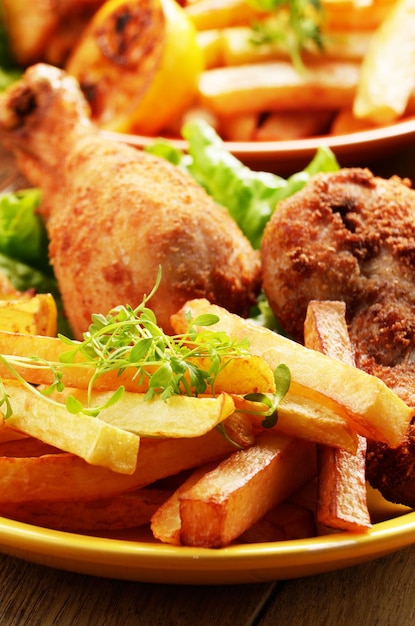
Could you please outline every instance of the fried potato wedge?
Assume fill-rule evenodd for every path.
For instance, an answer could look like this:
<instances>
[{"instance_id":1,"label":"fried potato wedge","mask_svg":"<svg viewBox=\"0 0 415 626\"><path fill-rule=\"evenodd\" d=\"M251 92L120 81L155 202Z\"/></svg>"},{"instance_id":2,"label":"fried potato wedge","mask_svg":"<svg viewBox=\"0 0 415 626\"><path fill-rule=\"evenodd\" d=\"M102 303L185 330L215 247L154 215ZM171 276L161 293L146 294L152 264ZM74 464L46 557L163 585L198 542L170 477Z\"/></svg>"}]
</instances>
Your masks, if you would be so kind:
<instances>
[{"instance_id":1,"label":"fried potato wedge","mask_svg":"<svg viewBox=\"0 0 415 626\"><path fill-rule=\"evenodd\" d=\"M316 517L319 524L335 529L361 532L371 527L371 520L367 502L366 477L366 438L359 436L356 454L326 446L319 446L317 450L319 471L319 493ZM345 302L311 301L308 306L304 329L305 345L344 362L354 366L354 357L345 319Z\"/></svg>"},{"instance_id":2,"label":"fried potato wedge","mask_svg":"<svg viewBox=\"0 0 415 626\"><path fill-rule=\"evenodd\" d=\"M6 421L8 426L56 447L63 451L73 453L93 465L99 465L120 473L131 474L135 471L140 440L137 435L107 423L97 418L82 414L72 414L63 406L51 405L47 398L28 389L18 382L10 381L4 384L4 390L7 394L13 413Z\"/></svg>"},{"instance_id":3,"label":"fried potato wedge","mask_svg":"<svg viewBox=\"0 0 415 626\"><path fill-rule=\"evenodd\" d=\"M66 362L65 353L70 352L73 348L57 337L22 333L16 333L0 330L0 356L13 357L13 369L29 383L51 385L54 379L53 367L60 371L65 386L86 389L95 373L94 363L86 361L80 352L75 359L75 365ZM273 373L266 361L259 356L253 355L224 359L223 365L215 380L215 393L225 392L243 394L253 392L272 393L275 389ZM148 391L148 377L139 377L135 367L126 368L121 373L119 370L107 371L94 380L94 390L113 390L122 385L126 390L141 393ZM4 378L14 378L13 372L8 369L5 363L0 361L0 375ZM207 372L211 364L206 357L192 360ZM148 367L147 371L150 376L154 368Z\"/></svg>"},{"instance_id":4,"label":"fried potato wedge","mask_svg":"<svg viewBox=\"0 0 415 626\"><path fill-rule=\"evenodd\" d=\"M155 439L145 438L141 439L136 469L133 474L123 474L112 471L108 468L90 464L78 457L69 453L57 453L23 457L7 456L0 456L0 504L42 501L70 501L109 498L144 487L158 480L229 455L236 448L215 430L203 436L189 439Z\"/></svg>"},{"instance_id":5,"label":"fried potato wedge","mask_svg":"<svg viewBox=\"0 0 415 626\"><path fill-rule=\"evenodd\" d=\"M271 432L264 432L257 439L256 444L244 450L238 451L227 458L214 469L206 474L192 487L180 495L180 516L181 520L180 541L182 545L215 548L227 545L311 478L315 472L315 446L311 442L287 437Z\"/></svg>"},{"instance_id":6,"label":"fried potato wedge","mask_svg":"<svg viewBox=\"0 0 415 626\"><path fill-rule=\"evenodd\" d=\"M0 515L25 523L70 532L114 530L138 527L149 523L152 515L170 495L169 491L153 488L147 488L105 499L62 501L42 501L0 504Z\"/></svg>"},{"instance_id":7,"label":"fried potato wedge","mask_svg":"<svg viewBox=\"0 0 415 626\"><path fill-rule=\"evenodd\" d=\"M292 393L311 398L325 406L331 406L334 410L347 419L358 434L385 442L392 447L396 447L402 442L414 413L413 409L407 405L379 379L349 365L303 346L281 335L243 319L204 299L196 299L188 302L172 319L176 333L179 332L187 322L186 316L190 314L195 318L198 314L210 312L217 315L220 321L211 328L227 332L232 337L249 339L251 352L263 357L272 369L283 363L291 370L291 385L287 397Z\"/></svg>"}]
</instances>

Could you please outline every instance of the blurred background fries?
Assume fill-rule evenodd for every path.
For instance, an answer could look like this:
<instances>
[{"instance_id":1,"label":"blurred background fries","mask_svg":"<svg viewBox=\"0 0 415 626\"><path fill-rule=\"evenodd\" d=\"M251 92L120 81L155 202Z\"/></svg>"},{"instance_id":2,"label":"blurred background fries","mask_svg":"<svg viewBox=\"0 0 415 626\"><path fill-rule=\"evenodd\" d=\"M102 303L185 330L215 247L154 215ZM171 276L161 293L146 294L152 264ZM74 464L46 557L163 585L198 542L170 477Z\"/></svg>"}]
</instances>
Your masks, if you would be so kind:
<instances>
[{"instance_id":1,"label":"blurred background fries","mask_svg":"<svg viewBox=\"0 0 415 626\"><path fill-rule=\"evenodd\" d=\"M44 9L42 2L3 0L4 17L14 57L23 67L41 60L61 66L78 79L91 105L93 118L99 126L118 132L146 135L179 136L183 124L191 117L205 117L225 140L238 141L292 140L331 134L346 134L390 124L415 113L413 60L415 47L414 17L409 0L322 0L321 9L304 1L297 26L314 29L311 35L303 37L296 48L295 34L284 37L288 3L271 12L263 10L261 0L153 0L145 4L142 0L68 0L55 12Z\"/></svg>"}]
</instances>

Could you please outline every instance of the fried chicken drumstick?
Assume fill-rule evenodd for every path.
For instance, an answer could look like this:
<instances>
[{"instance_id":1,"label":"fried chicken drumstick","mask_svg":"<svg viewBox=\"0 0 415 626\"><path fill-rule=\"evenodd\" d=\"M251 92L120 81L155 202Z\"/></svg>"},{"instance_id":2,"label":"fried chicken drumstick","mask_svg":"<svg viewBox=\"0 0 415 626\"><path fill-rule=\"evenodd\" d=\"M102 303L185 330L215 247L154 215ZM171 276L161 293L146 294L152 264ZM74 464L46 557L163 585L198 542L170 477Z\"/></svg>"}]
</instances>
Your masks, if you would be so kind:
<instances>
[{"instance_id":1,"label":"fried chicken drumstick","mask_svg":"<svg viewBox=\"0 0 415 626\"><path fill-rule=\"evenodd\" d=\"M354 168L317 176L299 193L280 203L265 231L262 244L263 286L274 313L286 331L299 341L303 341L303 326L309 300L340 300L346 303L348 327L358 367L380 378L410 405L415 407L415 192L408 181L393 177L387 180L375 176L367 169ZM367 476L373 486L379 489L387 499L415 507L415 426L411 426L406 442L394 451L376 442L368 442Z\"/></svg>"},{"instance_id":2,"label":"fried chicken drumstick","mask_svg":"<svg viewBox=\"0 0 415 626\"><path fill-rule=\"evenodd\" d=\"M30 183L42 189L41 214L45 220L50 240L50 257L59 285L65 310L75 336L80 337L89 326L92 313L106 313L115 306L125 303L135 307L150 293L156 281L159 265L162 269L161 283L150 304L164 330L171 333L170 318L189 298L204 297L242 315L247 315L260 288L260 263L259 256L224 209L220 208L185 172L163 160L121 143L105 139L89 120L87 105L75 80L57 68L38 63L26 71L21 81L13 85L0 99L0 141L16 155L19 167Z\"/></svg>"}]
</instances>

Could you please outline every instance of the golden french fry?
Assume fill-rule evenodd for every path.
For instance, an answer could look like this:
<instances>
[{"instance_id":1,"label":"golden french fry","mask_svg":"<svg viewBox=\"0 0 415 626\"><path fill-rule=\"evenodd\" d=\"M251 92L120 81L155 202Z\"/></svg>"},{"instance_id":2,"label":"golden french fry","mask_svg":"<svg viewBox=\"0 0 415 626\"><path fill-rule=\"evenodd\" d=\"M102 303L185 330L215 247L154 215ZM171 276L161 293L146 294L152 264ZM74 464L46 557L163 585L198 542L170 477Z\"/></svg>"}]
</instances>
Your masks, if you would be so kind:
<instances>
[{"instance_id":1,"label":"golden french fry","mask_svg":"<svg viewBox=\"0 0 415 626\"><path fill-rule=\"evenodd\" d=\"M354 115L351 109L345 109L338 111L334 118L330 130L330 135L344 135L352 133L364 131L379 127L379 125L364 119L357 119Z\"/></svg>"},{"instance_id":2,"label":"golden french fry","mask_svg":"<svg viewBox=\"0 0 415 626\"><path fill-rule=\"evenodd\" d=\"M198 31L221 28L234 25L244 24L248 24L261 14L252 8L243 0L200 0L197 2L188 4L184 9Z\"/></svg>"},{"instance_id":3,"label":"golden french fry","mask_svg":"<svg viewBox=\"0 0 415 626\"><path fill-rule=\"evenodd\" d=\"M254 141L259 123L259 114L255 113L244 113L244 114L222 117L218 120L220 130L220 134L223 139L230 141Z\"/></svg>"},{"instance_id":4,"label":"golden french fry","mask_svg":"<svg viewBox=\"0 0 415 626\"><path fill-rule=\"evenodd\" d=\"M278 418L274 429L288 436L303 438L321 444L332 446L346 450L352 453L357 450L357 435L350 426L349 421L343 416L338 414L332 407L324 405L310 398L290 393L282 399L278 406ZM251 420L257 429L261 429L261 423L264 419L261 415L261 407L240 397L234 397L235 406L242 411L256 411L256 415L251 415Z\"/></svg>"},{"instance_id":5,"label":"golden french fry","mask_svg":"<svg viewBox=\"0 0 415 626\"><path fill-rule=\"evenodd\" d=\"M0 446L5 443L22 439L28 438L28 435L15 430L9 427L6 422L3 415L0 412ZM1 451L0 454L1 457Z\"/></svg>"},{"instance_id":6,"label":"golden french fry","mask_svg":"<svg viewBox=\"0 0 415 626\"><path fill-rule=\"evenodd\" d=\"M219 116L228 116L252 113L283 111L337 110L347 106L351 107L355 96L359 77L359 63L350 61L338 61L322 60L317 63L309 63L305 72L298 71L290 61L282 60L248 64L242 66L224 67L207 70L202 73L199 83L199 96L202 106L210 108Z\"/></svg>"},{"instance_id":7,"label":"golden french fry","mask_svg":"<svg viewBox=\"0 0 415 626\"><path fill-rule=\"evenodd\" d=\"M359 436L357 450L355 454L325 446L317 447L319 471L319 494L317 510L317 521L324 526L343 530L362 531L371 527L371 521L367 503L366 478L366 439ZM308 306L304 329L305 345L344 362L354 366L354 357L345 319L345 302L311 301Z\"/></svg>"},{"instance_id":8,"label":"golden french fry","mask_svg":"<svg viewBox=\"0 0 415 626\"><path fill-rule=\"evenodd\" d=\"M73 453L93 465L100 465L116 472L131 474L135 470L140 441L137 435L107 423L98 418L80 414L75 415L71 413L63 406L57 406L51 405L47 398L36 393L17 382L10 381L3 384L14 413L6 420L9 427L37 438L64 451Z\"/></svg>"},{"instance_id":9,"label":"golden french fry","mask_svg":"<svg viewBox=\"0 0 415 626\"><path fill-rule=\"evenodd\" d=\"M236 452L206 474L192 487L180 495L180 511L181 523L180 540L183 545L213 548L227 545L311 478L315 471L315 446L311 442L291 438L271 432L264 432L257 439L256 444L244 450Z\"/></svg>"},{"instance_id":10,"label":"golden french fry","mask_svg":"<svg viewBox=\"0 0 415 626\"><path fill-rule=\"evenodd\" d=\"M64 364L60 361L61 355L73 349L57 337L53 337L22 333L13 333L0 330L0 353L7 361L7 357L14 357L13 368L27 381L34 384L52 384L54 380L54 373L51 365L62 373L62 382L68 387L86 389L95 373L94 363L87 363L80 354L76 356L76 365ZM242 394L253 392L271 393L276 389L272 371L267 363L261 357L253 355L226 359L215 380L215 393L229 392ZM127 367L121 372L117 370L105 372L94 381L94 390L105 390L112 391L123 385L129 391L142 393L148 391L148 378L137 376L137 367ZM14 374L0 361L0 375L4 378L14 378ZM210 363L207 357L193 360L199 367L208 371ZM149 375L155 371L153 366L146 369Z\"/></svg>"},{"instance_id":11,"label":"golden french fry","mask_svg":"<svg viewBox=\"0 0 415 626\"><path fill-rule=\"evenodd\" d=\"M155 481L224 457L234 451L234 447L214 429L202 437L177 439L141 439L136 469L133 474L116 473L105 467L90 464L78 457L68 453L60 453L31 457L21 457L0 456L0 504L42 501L68 501L108 498L149 485Z\"/></svg>"},{"instance_id":12,"label":"golden french fry","mask_svg":"<svg viewBox=\"0 0 415 626\"><path fill-rule=\"evenodd\" d=\"M248 26L236 26L219 29L205 30L198 33L198 40L206 58L205 69L210 69L214 67L240 65L285 59L289 59L289 53L286 46L284 46L277 40L260 44L253 41L252 29ZM323 32L324 42L324 51L318 49L315 45L307 44L302 56L305 62L323 58L333 60L352 60L361 61L368 48L372 33L368 31L352 30L354 31Z\"/></svg>"},{"instance_id":13,"label":"golden french fry","mask_svg":"<svg viewBox=\"0 0 415 626\"><path fill-rule=\"evenodd\" d=\"M405 403L379 379L353 367L296 343L287 338L241 318L203 299L196 299L189 302L171 319L177 333L186 321L186 315L190 314L195 318L198 314L210 312L217 315L220 321L211 328L227 332L232 338L249 338L251 352L263 357L273 369L283 362L290 369L292 382L287 397L292 393L311 398L325 406L330 406L346 418L358 434L382 441L393 447L397 446L404 438L413 415L415 411Z\"/></svg>"},{"instance_id":14,"label":"golden french fry","mask_svg":"<svg viewBox=\"0 0 415 626\"><path fill-rule=\"evenodd\" d=\"M105 499L63 501L42 501L0 504L0 515L22 522L53 529L70 532L114 530L138 527L149 523L152 515L169 496L171 492L161 489L147 488Z\"/></svg>"},{"instance_id":15,"label":"golden french fry","mask_svg":"<svg viewBox=\"0 0 415 626\"><path fill-rule=\"evenodd\" d=\"M14 297L0 298L0 327L3 331L7 331L15 333L20 333L44 335L55 335L57 330L57 309L55 301L51 294L40 294L34 295L18 294Z\"/></svg>"},{"instance_id":16,"label":"golden french fry","mask_svg":"<svg viewBox=\"0 0 415 626\"><path fill-rule=\"evenodd\" d=\"M333 111L283 111L275 113L270 113L254 134L253 139L259 141L293 140L327 134L333 117Z\"/></svg>"},{"instance_id":17,"label":"golden french fry","mask_svg":"<svg viewBox=\"0 0 415 626\"><path fill-rule=\"evenodd\" d=\"M243 533L238 539L244 543L258 543L301 539L316 536L317 531L313 513L308 509L300 505L289 502L283 502L267 514Z\"/></svg>"},{"instance_id":18,"label":"golden french fry","mask_svg":"<svg viewBox=\"0 0 415 626\"><path fill-rule=\"evenodd\" d=\"M135 433L143 437L168 437L172 438L189 437L198 437L213 429L232 414L235 407L232 397L227 394L220 394L214 397L210 396L191 397L176 394L164 401L160 396L147 400L144 394L125 392L114 404L101 410L98 419L117 428ZM64 404L67 397L72 396L86 406L88 405L88 395L86 390L67 388L61 393L52 396ZM91 397L92 406L103 406L111 397L113 392L92 392Z\"/></svg>"},{"instance_id":19,"label":"golden french fry","mask_svg":"<svg viewBox=\"0 0 415 626\"><path fill-rule=\"evenodd\" d=\"M23 434L22 436L11 439L0 441L0 457L13 457L17 458L26 457L37 457L48 454L60 453L60 450L40 440ZM21 433L15 433L18 435Z\"/></svg>"},{"instance_id":20,"label":"golden french fry","mask_svg":"<svg viewBox=\"0 0 415 626\"><path fill-rule=\"evenodd\" d=\"M12 441L23 439L28 437L28 435L15 430L9 427L3 422L0 426L0 444Z\"/></svg>"},{"instance_id":21,"label":"golden french fry","mask_svg":"<svg viewBox=\"0 0 415 626\"><path fill-rule=\"evenodd\" d=\"M151 521L151 529L155 538L165 543L176 545L181 545L180 538L181 525L180 510L180 495L194 485L204 474L213 469L214 465L210 464L195 469L190 475L157 510L152 516Z\"/></svg>"},{"instance_id":22,"label":"golden french fry","mask_svg":"<svg viewBox=\"0 0 415 626\"><path fill-rule=\"evenodd\" d=\"M415 62L415 12L412 0L397 0L384 20L372 37L368 51L363 60L353 110L355 116L360 119L365 119L380 124L392 123L404 113L411 95L415 87L415 75L413 69Z\"/></svg>"},{"instance_id":23,"label":"golden french fry","mask_svg":"<svg viewBox=\"0 0 415 626\"><path fill-rule=\"evenodd\" d=\"M354 0L323 0L323 4L325 16L325 28L331 31L343 31L348 30L352 31L359 30L373 31L381 24L394 4L396 0L374 0L366 2L357 2Z\"/></svg>"},{"instance_id":24,"label":"golden french fry","mask_svg":"<svg viewBox=\"0 0 415 626\"><path fill-rule=\"evenodd\" d=\"M319 524L329 528L359 532L365 531L371 527L371 520L368 508L365 475L366 453L366 440L360 436L357 453L353 455L345 451L322 446L318 450L319 478L319 493L316 517Z\"/></svg>"}]
</instances>

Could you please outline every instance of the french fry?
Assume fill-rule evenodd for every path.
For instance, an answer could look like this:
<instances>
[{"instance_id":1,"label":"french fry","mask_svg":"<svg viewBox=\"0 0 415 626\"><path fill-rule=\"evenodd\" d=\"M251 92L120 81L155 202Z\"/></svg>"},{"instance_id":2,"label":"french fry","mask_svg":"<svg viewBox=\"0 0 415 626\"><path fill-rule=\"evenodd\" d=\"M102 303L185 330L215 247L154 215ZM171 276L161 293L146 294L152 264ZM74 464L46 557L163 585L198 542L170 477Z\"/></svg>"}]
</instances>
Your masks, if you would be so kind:
<instances>
[{"instance_id":1,"label":"french fry","mask_svg":"<svg viewBox=\"0 0 415 626\"><path fill-rule=\"evenodd\" d=\"M109 498L81 501L77 499L73 501L40 501L19 503L0 504L0 515L25 523L69 532L108 531L138 527L149 523L152 515L170 495L170 491L154 488L147 488Z\"/></svg>"},{"instance_id":2,"label":"french fry","mask_svg":"<svg viewBox=\"0 0 415 626\"><path fill-rule=\"evenodd\" d=\"M204 30L198 33L198 42L204 53L205 59L205 69L210 69L214 67L242 65L267 61L289 59L289 54L286 48L277 41L269 43L254 43L252 29L248 26L235 26L220 29ZM324 51L310 45L303 53L303 58L305 62L323 58L333 60L355 60L360 62L368 49L371 36L371 31L332 32L326 33Z\"/></svg>"},{"instance_id":3,"label":"french fry","mask_svg":"<svg viewBox=\"0 0 415 626\"><path fill-rule=\"evenodd\" d=\"M354 115L351 109L343 109L336 114L331 125L330 130L330 135L344 135L367 130L379 127L380 125L374 123L364 119L357 119Z\"/></svg>"},{"instance_id":4,"label":"french fry","mask_svg":"<svg viewBox=\"0 0 415 626\"><path fill-rule=\"evenodd\" d=\"M367 503L366 478L366 438L358 437L358 449L355 454L325 446L317 446L319 473L319 493L317 509L317 521L324 526L337 529L361 532L371 527L371 521ZM314 301L309 303L304 328L305 345L344 362L354 366L354 357L345 320L345 302L320 302Z\"/></svg>"},{"instance_id":5,"label":"french fry","mask_svg":"<svg viewBox=\"0 0 415 626\"><path fill-rule=\"evenodd\" d=\"M362 30L373 31L381 24L386 17L390 9L394 4L396 0L374 0L366 2L357 2L354 0L324 0L323 4L325 15L325 28L331 31L358 30Z\"/></svg>"},{"instance_id":6,"label":"french fry","mask_svg":"<svg viewBox=\"0 0 415 626\"><path fill-rule=\"evenodd\" d=\"M250 141L254 140L259 124L259 115L256 113L245 113L243 114L223 117L219 119L218 117L220 132L223 139L230 141Z\"/></svg>"},{"instance_id":7,"label":"french fry","mask_svg":"<svg viewBox=\"0 0 415 626\"><path fill-rule=\"evenodd\" d=\"M146 400L144 394L125 392L114 405L102 409L99 414L99 420L120 429L129 431L144 437L168 437L172 438L191 437L198 437L213 429L232 414L235 407L232 397L227 394L220 394L216 396L203 396L195 397L180 395L174 395L166 400L161 399L159 395L152 399ZM62 393L54 394L53 398L65 404L65 399L71 395L87 407L88 402L87 391L67 387ZM104 406L112 396L112 392L92 392L91 397L92 406ZM18 418L13 416L9 419L10 425L14 425L21 430L27 432L28 424L32 422L31 417L26 417L23 428L23 418L20 413Z\"/></svg>"},{"instance_id":8,"label":"french fry","mask_svg":"<svg viewBox=\"0 0 415 626\"><path fill-rule=\"evenodd\" d=\"M0 330L0 355L15 357L13 365L18 374L30 383L50 385L54 380L54 374L51 365L62 372L62 381L65 386L86 389L95 373L94 365L84 361L80 353L76 359L77 365L63 364L59 357L73 348L57 337L20 333L13 333ZM228 392L243 394L255 391L271 394L275 389L273 374L268 364L260 357L254 355L227 359L215 380L215 393ZM137 377L137 367L127 368L122 372L116 370L103 373L94 382L94 390L113 390L122 385L129 391L142 393L148 391L148 378ZM4 378L14 378L14 374L5 364L0 362L0 375ZM210 365L207 359L198 359L198 363L201 368L208 370ZM155 369L150 367L147 370L150 375Z\"/></svg>"},{"instance_id":9,"label":"french fry","mask_svg":"<svg viewBox=\"0 0 415 626\"><path fill-rule=\"evenodd\" d=\"M260 543L301 539L316 536L317 531L313 513L308 509L300 505L289 502L283 502L267 514L243 533L238 539L244 543Z\"/></svg>"},{"instance_id":10,"label":"french fry","mask_svg":"<svg viewBox=\"0 0 415 626\"><path fill-rule=\"evenodd\" d=\"M280 111L282 112L272 113L267 116L264 121L253 134L253 140L260 141L293 140L327 134L329 128L333 117L332 111Z\"/></svg>"},{"instance_id":11,"label":"french fry","mask_svg":"<svg viewBox=\"0 0 415 626\"><path fill-rule=\"evenodd\" d=\"M355 456L345 451L322 446L318 450L319 480L319 494L316 515L318 523L327 528L357 532L364 532L372 526L368 508L365 475L366 455L366 440L360 436L358 449Z\"/></svg>"},{"instance_id":12,"label":"french fry","mask_svg":"<svg viewBox=\"0 0 415 626\"><path fill-rule=\"evenodd\" d=\"M239 66L215 68L202 73L199 84L199 94L201 105L210 108L218 115L227 116L254 113L282 111L335 110L353 105L359 78L359 63L350 61L343 62L323 60L318 63L309 64L305 72L298 71L290 61L280 61L261 62Z\"/></svg>"},{"instance_id":13,"label":"french fry","mask_svg":"<svg viewBox=\"0 0 415 626\"><path fill-rule=\"evenodd\" d=\"M196 2L189 3L184 9L198 31L220 28L233 25L248 24L254 19L258 18L261 14L253 9L243 0L200 0Z\"/></svg>"},{"instance_id":14,"label":"french fry","mask_svg":"<svg viewBox=\"0 0 415 626\"><path fill-rule=\"evenodd\" d=\"M26 435L26 436L18 438L0 441L0 457L13 457L17 458L28 457L38 457L43 455L60 453L60 450L40 440Z\"/></svg>"},{"instance_id":15,"label":"french fry","mask_svg":"<svg viewBox=\"0 0 415 626\"><path fill-rule=\"evenodd\" d=\"M51 294L39 294L35 295L21 294L14 295L16 296L0 298L0 328L5 331L21 333L44 335L55 335L57 330L57 309L55 301Z\"/></svg>"},{"instance_id":16,"label":"french fry","mask_svg":"<svg viewBox=\"0 0 415 626\"><path fill-rule=\"evenodd\" d=\"M352 453L357 450L357 436L347 419L343 416L338 414L332 407L326 406L312 399L289 393L278 404L278 418L274 430L289 436L307 439L316 443L332 446L346 450ZM265 419L261 415L261 409L258 405L239 397L234 397L235 405L239 411L257 412L251 416L251 422L261 431L261 422Z\"/></svg>"},{"instance_id":17,"label":"french fry","mask_svg":"<svg viewBox=\"0 0 415 626\"><path fill-rule=\"evenodd\" d=\"M52 406L46 397L36 394L17 382L11 381L3 385L14 413L6 420L8 426L39 439L64 451L75 454L92 465L99 465L121 473L132 474L135 470L140 441L137 435L107 423L97 418L82 414L74 415L67 410L65 406Z\"/></svg>"},{"instance_id":18,"label":"french fry","mask_svg":"<svg viewBox=\"0 0 415 626\"><path fill-rule=\"evenodd\" d=\"M347 419L358 434L385 442L392 447L397 446L404 438L413 415L415 411L407 405L379 379L321 353L309 349L265 328L260 327L202 299L189 301L171 320L177 333L186 322L186 317L189 313L195 318L198 314L210 312L218 316L219 322L211 328L227 332L232 338L249 338L251 352L263 357L272 369L283 363L291 370L291 384L287 399L293 393L313 399L325 406L331 406L334 410Z\"/></svg>"},{"instance_id":19,"label":"french fry","mask_svg":"<svg viewBox=\"0 0 415 626\"><path fill-rule=\"evenodd\" d=\"M90 464L78 457L69 453L59 453L20 458L7 456L0 456L0 504L32 502L91 500L101 498L109 498L144 487L158 480L227 456L234 451L235 447L214 429L202 437L177 439L158 439L142 438L140 442L140 451L137 457L137 465L133 474L123 474L114 472L107 468Z\"/></svg>"},{"instance_id":20,"label":"french fry","mask_svg":"<svg viewBox=\"0 0 415 626\"><path fill-rule=\"evenodd\" d=\"M3 421L0 420L0 444L7 442L23 439L28 437L28 435L15 430L7 426L2 418Z\"/></svg>"},{"instance_id":21,"label":"french fry","mask_svg":"<svg viewBox=\"0 0 415 626\"><path fill-rule=\"evenodd\" d=\"M176 545L181 545L180 536L181 529L180 506L180 496L199 481L202 476L212 469L215 465L210 464L195 469L190 475L157 510L152 516L151 521L151 529L155 538L165 543Z\"/></svg>"},{"instance_id":22,"label":"french fry","mask_svg":"<svg viewBox=\"0 0 415 626\"><path fill-rule=\"evenodd\" d=\"M255 445L231 455L210 472L206 474L193 486L180 495L180 516L181 520L180 541L183 545L210 548L217 548L228 544L305 483L315 472L315 446L309 442L287 437L270 432L264 432L258 437Z\"/></svg>"},{"instance_id":23,"label":"french fry","mask_svg":"<svg viewBox=\"0 0 415 626\"><path fill-rule=\"evenodd\" d=\"M413 70L415 62L415 13L412 0L397 0L384 20L372 37L368 51L363 60L356 96L353 108L354 115L359 119L365 119L380 124L392 123L404 113L415 86L415 76Z\"/></svg>"}]
</instances>

